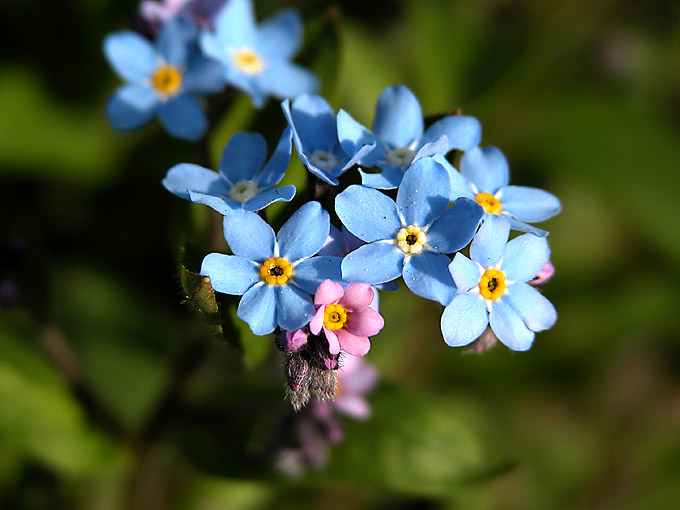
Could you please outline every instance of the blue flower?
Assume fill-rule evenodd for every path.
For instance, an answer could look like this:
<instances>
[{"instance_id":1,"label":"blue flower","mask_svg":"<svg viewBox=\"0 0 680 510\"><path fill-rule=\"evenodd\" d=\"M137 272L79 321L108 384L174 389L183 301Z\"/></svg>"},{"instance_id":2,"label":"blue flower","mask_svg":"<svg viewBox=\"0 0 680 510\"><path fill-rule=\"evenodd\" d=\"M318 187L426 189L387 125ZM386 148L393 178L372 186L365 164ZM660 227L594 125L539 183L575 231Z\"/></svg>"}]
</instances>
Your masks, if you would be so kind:
<instances>
[{"instance_id":1,"label":"blue flower","mask_svg":"<svg viewBox=\"0 0 680 510\"><path fill-rule=\"evenodd\" d=\"M477 147L463 154L460 165L461 169L460 173L442 158L438 160L448 169L451 180L451 201L463 196L475 200L485 208L485 217L500 215L507 218L513 229L544 237L549 233L525 223L544 221L561 211L560 201L553 195L543 190L531 187L517 186L509 186L509 167L506 159L500 150L492 146L484 148Z\"/></svg>"},{"instance_id":2,"label":"blue flower","mask_svg":"<svg viewBox=\"0 0 680 510\"><path fill-rule=\"evenodd\" d=\"M225 147L219 166L219 173L197 165L185 163L176 165L170 169L161 184L173 194L196 203L207 205L222 214L227 215L239 210L257 211L277 201L289 201L295 196L295 186L289 185L277 188L273 188L283 177L289 163L291 151L291 129L286 127L270 160L265 164L267 153L267 145L263 137L257 133L236 133Z\"/></svg>"},{"instance_id":3,"label":"blue flower","mask_svg":"<svg viewBox=\"0 0 680 510\"><path fill-rule=\"evenodd\" d=\"M195 95L217 92L224 87L222 66L195 51L195 29L184 17L177 17L166 23L162 28L155 46L139 34L129 31L117 32L106 37L103 46L104 53L113 68L127 83L116 90L107 105L108 116L114 128L121 131L133 130L151 121L154 117L159 116L162 124L171 135L190 140L200 139L207 127L207 121L201 105Z\"/></svg>"},{"instance_id":4,"label":"blue flower","mask_svg":"<svg viewBox=\"0 0 680 510\"><path fill-rule=\"evenodd\" d=\"M491 215L483 224L472 242L470 250L471 260L458 252L448 268L459 291L444 311L441 320L442 333L447 344L454 347L467 345L480 336L489 324L497 338L512 350L523 351L531 347L535 333L552 327L557 317L554 307L544 296L526 282L534 278L549 260L550 250L546 239L527 234L518 237L508 242L510 225L506 218Z\"/></svg>"},{"instance_id":5,"label":"blue flower","mask_svg":"<svg viewBox=\"0 0 680 510\"><path fill-rule=\"evenodd\" d=\"M338 185L338 177L355 164L375 147L375 143L370 143L358 148L351 158L347 156L340 145L337 132L335 113L327 102L320 96L304 94L296 98L291 105L288 99L282 101L282 108L289 125L293 131L293 139L300 158L305 165L315 176L332 185Z\"/></svg>"},{"instance_id":6,"label":"blue flower","mask_svg":"<svg viewBox=\"0 0 680 510\"><path fill-rule=\"evenodd\" d=\"M445 168L431 157L415 161L405 174L398 192L396 203L378 190L356 185L351 186L337 196L335 206L339 218L351 233L367 243L345 256L342 262L342 274L345 281L375 284L391 281L403 275L405 283L415 294L447 305L455 294L455 288L451 286L447 267L451 259L444 254L456 252L468 244L476 230L483 213L482 208L473 201L463 198L449 208L449 179Z\"/></svg>"},{"instance_id":7,"label":"blue flower","mask_svg":"<svg viewBox=\"0 0 680 510\"><path fill-rule=\"evenodd\" d=\"M262 106L269 94L280 98L292 98L302 93L317 91L320 82L310 71L288 61L298 52L302 35L302 23L298 13L289 9L281 11L263 23L258 27L255 23L252 0L230 0L218 14L215 20L215 32L203 32L201 39L201 45L205 53L223 63L228 83L249 94L255 106Z\"/></svg>"},{"instance_id":8,"label":"blue flower","mask_svg":"<svg viewBox=\"0 0 680 510\"><path fill-rule=\"evenodd\" d=\"M412 162L420 158L440 154L444 155L453 149L466 151L476 146L481 138L481 125L474 117L450 115L443 118L424 130L423 116L420 104L414 94L404 85L385 88L382 92L377 103L372 132L357 122L343 109L337 115L338 134L343 150L352 157L364 146L371 143L377 143L376 148L369 154L361 157L359 163L366 167L380 167L383 171L377 174L362 173L362 184L379 189L392 189L398 187L404 172Z\"/></svg>"},{"instance_id":9,"label":"blue flower","mask_svg":"<svg viewBox=\"0 0 680 510\"><path fill-rule=\"evenodd\" d=\"M281 228L276 236L270 226L255 213L245 211L224 218L225 237L234 255L210 254L203 259L201 274L210 277L212 287L218 292L234 295L242 295L236 314L249 325L254 334L263 335L270 333L278 326L285 330L296 330L307 324L316 311L311 296L321 282L328 279L340 282L340 258L315 256L324 243L329 233L329 214L316 202L308 202L298 209Z\"/></svg>"}]
</instances>

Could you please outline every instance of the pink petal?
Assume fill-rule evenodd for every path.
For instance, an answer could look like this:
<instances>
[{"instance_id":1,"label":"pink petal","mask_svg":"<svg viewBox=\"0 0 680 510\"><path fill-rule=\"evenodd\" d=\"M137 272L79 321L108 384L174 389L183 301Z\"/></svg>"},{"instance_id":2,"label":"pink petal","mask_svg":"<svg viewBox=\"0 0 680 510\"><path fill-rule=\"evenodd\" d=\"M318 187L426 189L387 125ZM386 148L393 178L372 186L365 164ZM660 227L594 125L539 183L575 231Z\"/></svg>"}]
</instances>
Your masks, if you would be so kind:
<instances>
[{"instance_id":1,"label":"pink petal","mask_svg":"<svg viewBox=\"0 0 680 510\"><path fill-rule=\"evenodd\" d=\"M341 285L329 279L322 282L318 287L315 294L314 303L316 305L327 305L337 303L340 298L342 298L344 291Z\"/></svg>"},{"instance_id":2,"label":"pink petal","mask_svg":"<svg viewBox=\"0 0 680 510\"><path fill-rule=\"evenodd\" d=\"M344 295L339 302L342 306L350 309L355 312L360 312L370 305L374 297L374 292L370 284L352 283L344 291Z\"/></svg>"},{"instance_id":3,"label":"pink petal","mask_svg":"<svg viewBox=\"0 0 680 510\"><path fill-rule=\"evenodd\" d=\"M289 351L296 351L307 343L308 336L304 329L300 329L293 331L286 331L285 333L287 342L286 349Z\"/></svg>"},{"instance_id":4,"label":"pink petal","mask_svg":"<svg viewBox=\"0 0 680 510\"><path fill-rule=\"evenodd\" d=\"M543 284L547 281L554 275L555 269L554 265L549 260L542 269L541 269L536 277L528 282L531 286L538 286Z\"/></svg>"},{"instance_id":5,"label":"pink petal","mask_svg":"<svg viewBox=\"0 0 680 510\"><path fill-rule=\"evenodd\" d=\"M322 328L324 319L325 307L324 305L321 305L316 312L309 324L309 328L311 332L315 335L319 334Z\"/></svg>"},{"instance_id":6,"label":"pink petal","mask_svg":"<svg viewBox=\"0 0 680 510\"><path fill-rule=\"evenodd\" d=\"M374 366L366 362L362 358L349 355L345 355L342 359L342 365L337 374L340 385L342 389L342 395L362 395L367 393L373 389L376 385L378 380L378 371Z\"/></svg>"},{"instance_id":7,"label":"pink petal","mask_svg":"<svg viewBox=\"0 0 680 510\"><path fill-rule=\"evenodd\" d=\"M354 335L363 336L371 336L376 334L384 327L384 318L377 312L369 307L362 311L363 312L347 314L347 321L345 324L345 328Z\"/></svg>"},{"instance_id":8,"label":"pink petal","mask_svg":"<svg viewBox=\"0 0 680 510\"><path fill-rule=\"evenodd\" d=\"M339 411L349 416L362 420L368 419L371 414L371 409L368 403L362 398L354 395L348 396L341 395L333 401L333 406Z\"/></svg>"},{"instance_id":9,"label":"pink petal","mask_svg":"<svg viewBox=\"0 0 680 510\"><path fill-rule=\"evenodd\" d=\"M351 333L344 328L335 331L340 345L345 352L357 356L364 356L370 349L370 340L365 336L358 336Z\"/></svg>"},{"instance_id":10,"label":"pink petal","mask_svg":"<svg viewBox=\"0 0 680 510\"><path fill-rule=\"evenodd\" d=\"M340 344L339 339L337 333L325 327L323 329L329 345L329 350L330 354L334 355L340 353ZM338 333L343 330L337 330Z\"/></svg>"}]
</instances>

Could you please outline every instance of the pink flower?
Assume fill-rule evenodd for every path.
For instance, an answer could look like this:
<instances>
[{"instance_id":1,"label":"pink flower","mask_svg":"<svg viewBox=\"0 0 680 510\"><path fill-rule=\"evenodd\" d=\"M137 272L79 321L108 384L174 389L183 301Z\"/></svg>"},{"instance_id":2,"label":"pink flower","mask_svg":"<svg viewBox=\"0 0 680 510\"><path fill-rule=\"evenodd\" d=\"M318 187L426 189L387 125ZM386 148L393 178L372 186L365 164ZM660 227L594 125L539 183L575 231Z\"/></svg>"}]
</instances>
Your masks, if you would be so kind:
<instances>
[{"instance_id":1,"label":"pink flower","mask_svg":"<svg viewBox=\"0 0 680 510\"><path fill-rule=\"evenodd\" d=\"M375 367L363 361L363 359L353 356L347 355L342 358L341 368L337 372L337 380L335 399L330 402L332 406L342 413L357 419L366 419L370 417L371 413L371 408L363 396L373 390L377 383L378 377L378 373Z\"/></svg>"},{"instance_id":2,"label":"pink flower","mask_svg":"<svg viewBox=\"0 0 680 510\"><path fill-rule=\"evenodd\" d=\"M340 349L351 355L362 356L370 350L370 342L368 337L378 333L384 325L384 321L381 315L369 307L374 297L374 291L369 284L352 283L345 289L339 284L330 280L324 280L317 289L314 302L317 310L309 325L311 332L316 335L320 334L322 328L328 341L330 354L339 354Z\"/></svg>"},{"instance_id":3,"label":"pink flower","mask_svg":"<svg viewBox=\"0 0 680 510\"><path fill-rule=\"evenodd\" d=\"M539 272L537 276L532 280L531 279L528 283L533 286L538 286L543 284L546 282L554 275L555 270L554 266L549 260L545 265Z\"/></svg>"}]
</instances>

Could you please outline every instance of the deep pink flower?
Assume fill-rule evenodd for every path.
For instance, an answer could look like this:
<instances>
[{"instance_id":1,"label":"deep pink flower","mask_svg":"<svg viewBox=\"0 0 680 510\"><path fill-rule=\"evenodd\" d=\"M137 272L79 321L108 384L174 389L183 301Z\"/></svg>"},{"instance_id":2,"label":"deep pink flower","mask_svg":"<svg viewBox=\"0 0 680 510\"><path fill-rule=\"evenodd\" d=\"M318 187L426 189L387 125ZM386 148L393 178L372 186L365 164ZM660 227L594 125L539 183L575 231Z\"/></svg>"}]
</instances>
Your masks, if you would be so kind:
<instances>
[{"instance_id":1,"label":"deep pink flower","mask_svg":"<svg viewBox=\"0 0 680 510\"><path fill-rule=\"evenodd\" d=\"M311 332L317 336L323 330L329 344L329 350L331 354L337 354L341 349L351 355L362 356L370 350L370 342L368 337L378 333L384 325L384 321L381 315L369 307L374 297L374 291L369 284L352 283L345 289L339 284L330 280L326 280L319 285L315 294L314 304L317 310L309 325Z\"/></svg>"},{"instance_id":2,"label":"deep pink flower","mask_svg":"<svg viewBox=\"0 0 680 510\"><path fill-rule=\"evenodd\" d=\"M342 357L341 367L337 372L337 381L335 399L330 402L332 406L342 413L357 419L368 419L371 414L371 407L363 396L373 390L378 380L378 373L375 367L365 362L362 358L346 355Z\"/></svg>"}]
</instances>

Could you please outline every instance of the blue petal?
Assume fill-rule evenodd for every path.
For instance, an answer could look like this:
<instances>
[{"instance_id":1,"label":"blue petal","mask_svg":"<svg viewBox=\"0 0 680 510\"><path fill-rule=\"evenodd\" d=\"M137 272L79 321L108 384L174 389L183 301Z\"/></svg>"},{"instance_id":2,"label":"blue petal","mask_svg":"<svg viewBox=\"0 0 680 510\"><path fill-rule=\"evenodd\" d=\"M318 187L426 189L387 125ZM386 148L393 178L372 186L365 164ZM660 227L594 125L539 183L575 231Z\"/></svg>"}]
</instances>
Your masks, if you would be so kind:
<instances>
[{"instance_id":1,"label":"blue petal","mask_svg":"<svg viewBox=\"0 0 680 510\"><path fill-rule=\"evenodd\" d=\"M218 14L214 22L217 36L223 48L236 49L247 47L245 48L255 49L256 37L256 24L251 0L229 0Z\"/></svg>"},{"instance_id":2,"label":"blue petal","mask_svg":"<svg viewBox=\"0 0 680 510\"><path fill-rule=\"evenodd\" d=\"M373 129L375 136L381 140L398 147L407 147L423 134L423 119L421 107L416 97L407 87L401 86L386 87L381 93L376 108Z\"/></svg>"},{"instance_id":3,"label":"blue petal","mask_svg":"<svg viewBox=\"0 0 680 510\"><path fill-rule=\"evenodd\" d=\"M496 265L500 260L502 256L509 236L510 226L508 221L501 216L488 215L473 240L470 249L471 258L485 268L490 268Z\"/></svg>"},{"instance_id":4,"label":"blue petal","mask_svg":"<svg viewBox=\"0 0 680 510\"><path fill-rule=\"evenodd\" d=\"M103 51L114 71L122 78L131 82L139 82L149 77L155 71L158 56L155 49L149 41L137 33L130 31L122 31L107 35L103 43Z\"/></svg>"},{"instance_id":5,"label":"blue petal","mask_svg":"<svg viewBox=\"0 0 680 510\"><path fill-rule=\"evenodd\" d=\"M445 306L450 303L456 294L456 287L447 267L450 261L447 256L423 250L419 255L414 255L405 260L403 274L404 281L411 291L418 296L438 302Z\"/></svg>"},{"instance_id":6,"label":"blue petal","mask_svg":"<svg viewBox=\"0 0 680 510\"><path fill-rule=\"evenodd\" d=\"M448 174L444 167L432 158L426 158L414 162L403 176L399 189L396 202L400 213L408 225L417 225L422 227L429 225L443 214L449 204L450 182Z\"/></svg>"},{"instance_id":7,"label":"blue petal","mask_svg":"<svg viewBox=\"0 0 680 510\"><path fill-rule=\"evenodd\" d=\"M557 317L556 311L552 303L533 287L525 283L516 283L507 286L506 294L508 302L524 322L529 329L536 332L551 328L556 321Z\"/></svg>"},{"instance_id":8,"label":"blue petal","mask_svg":"<svg viewBox=\"0 0 680 510\"><path fill-rule=\"evenodd\" d=\"M225 72L225 68L222 63L200 54L194 54L190 59L188 67L183 77L182 87L185 92L195 94L206 94L215 93L220 91L226 86Z\"/></svg>"},{"instance_id":9,"label":"blue petal","mask_svg":"<svg viewBox=\"0 0 680 510\"><path fill-rule=\"evenodd\" d=\"M201 138L207 128L207 120L202 108L197 99L191 96L183 94L170 99L160 107L160 119L169 134L184 139L195 141Z\"/></svg>"},{"instance_id":10,"label":"blue petal","mask_svg":"<svg viewBox=\"0 0 680 510\"><path fill-rule=\"evenodd\" d=\"M321 206L318 202L309 202L301 206L286 222L277 233L277 240L281 256L286 258L290 263L310 257L318 252L323 245L328 236L330 228L329 214Z\"/></svg>"},{"instance_id":11,"label":"blue petal","mask_svg":"<svg viewBox=\"0 0 680 510\"><path fill-rule=\"evenodd\" d=\"M211 253L204 258L202 264L200 274L210 278L210 282L214 290L221 293L233 295L241 295L254 285L261 281L257 265L250 260L237 256L233 256L216 253Z\"/></svg>"},{"instance_id":12,"label":"blue petal","mask_svg":"<svg viewBox=\"0 0 680 510\"><path fill-rule=\"evenodd\" d=\"M449 143L446 136L443 136L435 141L426 143L421 146L417 151L413 159L415 161L424 158L431 157L438 155L442 157L448 152L448 147Z\"/></svg>"},{"instance_id":13,"label":"blue petal","mask_svg":"<svg viewBox=\"0 0 680 510\"><path fill-rule=\"evenodd\" d=\"M376 137L366 128L351 117L351 115L344 110L340 109L337 116L337 135L344 152L350 156L354 155L364 146L377 143ZM372 167L374 163L372 155L361 160L361 164Z\"/></svg>"},{"instance_id":14,"label":"blue petal","mask_svg":"<svg viewBox=\"0 0 680 510\"><path fill-rule=\"evenodd\" d=\"M469 151L478 145L481 139L481 125L476 118L468 116L447 116L431 125L426 131L420 142L421 145L438 140L441 136L446 135L448 143L446 149L440 154L445 154L454 149L465 151Z\"/></svg>"},{"instance_id":15,"label":"blue petal","mask_svg":"<svg viewBox=\"0 0 680 510\"><path fill-rule=\"evenodd\" d=\"M283 187L262 191L242 205L244 210L251 211L258 211L275 202L284 201L291 201L294 196L296 191L294 185L288 185Z\"/></svg>"},{"instance_id":16,"label":"blue petal","mask_svg":"<svg viewBox=\"0 0 680 510\"><path fill-rule=\"evenodd\" d=\"M442 164L449 174L450 184L450 193L449 200L453 202L460 197L464 197L473 200L475 199L475 195L467 179L463 176L441 155L437 155L433 158L441 164Z\"/></svg>"},{"instance_id":17,"label":"blue petal","mask_svg":"<svg viewBox=\"0 0 680 510\"><path fill-rule=\"evenodd\" d=\"M315 308L312 300L309 295L293 285L288 284L274 287L277 299L277 323L283 329L289 331L297 330L309 322L315 313Z\"/></svg>"},{"instance_id":18,"label":"blue petal","mask_svg":"<svg viewBox=\"0 0 680 510\"><path fill-rule=\"evenodd\" d=\"M229 246L234 254L261 263L274 256L275 248L275 236L273 230L265 221L256 214L248 211L244 211L240 213L225 217L223 223L225 238Z\"/></svg>"},{"instance_id":19,"label":"blue petal","mask_svg":"<svg viewBox=\"0 0 680 510\"><path fill-rule=\"evenodd\" d=\"M466 152L461 159L461 172L465 178L476 186L478 192L496 193L499 189L507 185L509 181L509 169L507 161L501 151L495 147L491 146L484 148L476 147Z\"/></svg>"},{"instance_id":20,"label":"blue petal","mask_svg":"<svg viewBox=\"0 0 680 510\"><path fill-rule=\"evenodd\" d=\"M478 265L467 257L460 253L457 253L448 268L451 275L459 292L467 292L479 284L481 277L480 269Z\"/></svg>"},{"instance_id":21,"label":"blue petal","mask_svg":"<svg viewBox=\"0 0 680 510\"><path fill-rule=\"evenodd\" d=\"M371 188L387 190L399 187L403 176L403 171L397 168L392 167L384 169L381 173L367 173L359 170L362 180L362 185Z\"/></svg>"},{"instance_id":22,"label":"blue petal","mask_svg":"<svg viewBox=\"0 0 680 510\"><path fill-rule=\"evenodd\" d=\"M436 220L427 231L427 241L430 247L435 251L443 253L453 253L462 249L471 241L477 229L484 214L483 208L477 203L466 198L458 198L444 214Z\"/></svg>"},{"instance_id":23,"label":"blue petal","mask_svg":"<svg viewBox=\"0 0 680 510\"><path fill-rule=\"evenodd\" d=\"M226 216L242 210L242 204L240 203L224 197L206 194L198 192L190 191L189 194L189 199L194 203L206 205L224 216Z\"/></svg>"},{"instance_id":24,"label":"blue petal","mask_svg":"<svg viewBox=\"0 0 680 510\"><path fill-rule=\"evenodd\" d=\"M297 12L291 9L285 9L277 13L260 24L257 35L257 47L258 51L266 60L270 59L279 60L289 60L296 54L300 46L302 39L302 22Z\"/></svg>"},{"instance_id":25,"label":"blue petal","mask_svg":"<svg viewBox=\"0 0 680 510\"><path fill-rule=\"evenodd\" d=\"M316 150L331 151L338 142L335 114L329 104L321 96L304 94L296 98L292 103L284 101L282 106L288 122L299 142L296 141L296 148L301 152L309 156Z\"/></svg>"},{"instance_id":26,"label":"blue petal","mask_svg":"<svg viewBox=\"0 0 680 510\"><path fill-rule=\"evenodd\" d=\"M505 274L507 279L513 281L525 282L534 278L550 259L550 249L546 239L537 237L529 234L525 234L517 237L508 242L503 255L503 259L500 268Z\"/></svg>"},{"instance_id":27,"label":"blue petal","mask_svg":"<svg viewBox=\"0 0 680 510\"><path fill-rule=\"evenodd\" d=\"M294 98L305 93L315 93L320 87L320 81L312 72L298 65L285 61L273 61L268 63L259 78L259 82L263 90L272 95L281 98Z\"/></svg>"},{"instance_id":28,"label":"blue petal","mask_svg":"<svg viewBox=\"0 0 680 510\"><path fill-rule=\"evenodd\" d=\"M246 322L249 326L254 334L259 335L265 335L273 332L277 324L277 299L275 287L261 283L254 286L245 293L241 299L237 309L237 316Z\"/></svg>"},{"instance_id":29,"label":"blue petal","mask_svg":"<svg viewBox=\"0 0 680 510\"><path fill-rule=\"evenodd\" d=\"M350 282L378 284L393 280L402 275L404 254L394 243L386 242L376 242L361 246L343 258L341 267L343 279Z\"/></svg>"},{"instance_id":30,"label":"blue petal","mask_svg":"<svg viewBox=\"0 0 680 510\"><path fill-rule=\"evenodd\" d=\"M263 84L260 83L259 76L254 76L242 73L242 72L234 67L231 62L228 62L225 67L227 70L226 75L227 83L249 95L253 104L257 108L262 107L268 98L268 92L263 88Z\"/></svg>"},{"instance_id":31,"label":"blue petal","mask_svg":"<svg viewBox=\"0 0 680 510\"><path fill-rule=\"evenodd\" d=\"M458 294L445 309L441 318L441 328L444 339L447 344L452 347L458 347L468 345L482 335L489 322L486 307L483 300L477 295L467 294Z\"/></svg>"},{"instance_id":32,"label":"blue petal","mask_svg":"<svg viewBox=\"0 0 680 510\"><path fill-rule=\"evenodd\" d=\"M549 234L549 232L529 224L520 221L514 218L508 214L503 216L508 220L512 230L514 230L529 233L537 237L546 238Z\"/></svg>"},{"instance_id":33,"label":"blue petal","mask_svg":"<svg viewBox=\"0 0 680 510\"><path fill-rule=\"evenodd\" d=\"M402 226L398 216L397 207L394 201L379 191L356 185L351 185L336 197L335 208L338 217L348 230L357 237L367 242L394 238Z\"/></svg>"},{"instance_id":34,"label":"blue petal","mask_svg":"<svg viewBox=\"0 0 680 510\"><path fill-rule=\"evenodd\" d=\"M526 351L531 347L535 334L528 328L514 309L502 298L497 300L493 301L489 315L489 322L492 329L495 334L501 342L511 349L517 351Z\"/></svg>"},{"instance_id":35,"label":"blue petal","mask_svg":"<svg viewBox=\"0 0 680 510\"><path fill-rule=\"evenodd\" d=\"M332 171L333 175L337 177L343 174L347 170L357 164L375 149L376 145L373 143L359 148L359 149L352 157L343 164L341 161L347 157L343 150L339 147L336 147L334 154L342 163Z\"/></svg>"},{"instance_id":36,"label":"blue petal","mask_svg":"<svg viewBox=\"0 0 680 510\"><path fill-rule=\"evenodd\" d=\"M294 267L293 283L308 293L313 294L316 292L317 288L324 280L329 279L336 282L342 282L341 265L342 257L332 256L315 256L301 262Z\"/></svg>"},{"instance_id":37,"label":"blue petal","mask_svg":"<svg viewBox=\"0 0 680 510\"><path fill-rule=\"evenodd\" d=\"M127 131L136 129L149 122L155 117L158 111L158 97L155 92L146 86L140 85L127 85L117 89L107 103L107 114L113 128L120 131Z\"/></svg>"},{"instance_id":38,"label":"blue petal","mask_svg":"<svg viewBox=\"0 0 680 510\"><path fill-rule=\"evenodd\" d=\"M229 189L229 186L223 177L218 173L200 166L193 164L184 163L173 166L167 173L162 182L163 186L169 191L177 196L185 199L189 199L189 192L192 191L204 194L218 196L225 196Z\"/></svg>"},{"instance_id":39,"label":"blue petal","mask_svg":"<svg viewBox=\"0 0 680 510\"><path fill-rule=\"evenodd\" d=\"M290 127L286 127L283 132L272 156L260 172L256 175L255 180L258 185L261 189L265 189L270 188L281 181L289 165L292 148L292 143L291 139L292 131Z\"/></svg>"},{"instance_id":40,"label":"blue petal","mask_svg":"<svg viewBox=\"0 0 680 510\"><path fill-rule=\"evenodd\" d=\"M244 180L252 180L258 170L262 168L265 162L267 153L267 145L263 136L258 133L237 132L229 141L222 154L219 166L220 173L225 176L232 185Z\"/></svg>"},{"instance_id":41,"label":"blue petal","mask_svg":"<svg viewBox=\"0 0 680 510\"><path fill-rule=\"evenodd\" d=\"M185 68L188 59L190 46L193 38L197 35L195 26L187 19L182 16L175 16L163 24L157 39L157 45L159 52L164 58L165 62L181 69Z\"/></svg>"},{"instance_id":42,"label":"blue petal","mask_svg":"<svg viewBox=\"0 0 680 510\"><path fill-rule=\"evenodd\" d=\"M503 209L522 222L536 222L545 220L555 215L560 212L561 208L560 202L555 196L548 192L537 188L517 186L508 186L503 189L499 198Z\"/></svg>"},{"instance_id":43,"label":"blue petal","mask_svg":"<svg viewBox=\"0 0 680 510\"><path fill-rule=\"evenodd\" d=\"M229 69L233 68L233 61L231 56L228 52L228 49L217 34L209 32L202 32L199 38L199 43L203 54L221 63L224 75L226 77Z\"/></svg>"}]
</instances>

